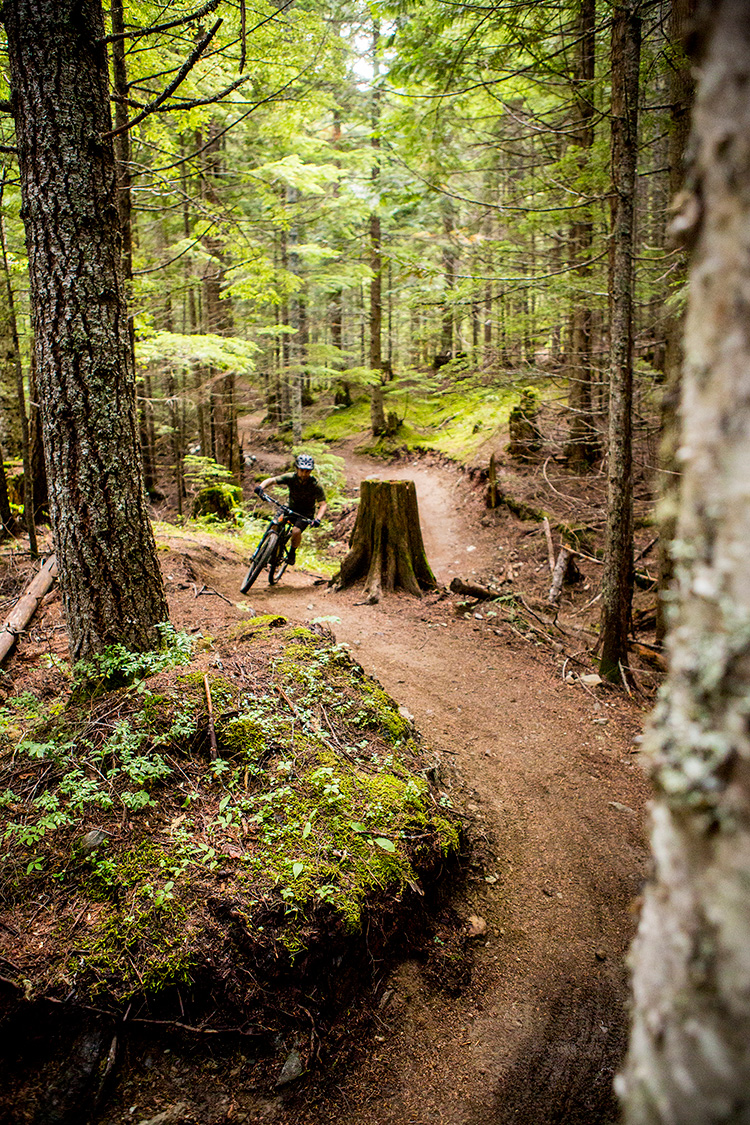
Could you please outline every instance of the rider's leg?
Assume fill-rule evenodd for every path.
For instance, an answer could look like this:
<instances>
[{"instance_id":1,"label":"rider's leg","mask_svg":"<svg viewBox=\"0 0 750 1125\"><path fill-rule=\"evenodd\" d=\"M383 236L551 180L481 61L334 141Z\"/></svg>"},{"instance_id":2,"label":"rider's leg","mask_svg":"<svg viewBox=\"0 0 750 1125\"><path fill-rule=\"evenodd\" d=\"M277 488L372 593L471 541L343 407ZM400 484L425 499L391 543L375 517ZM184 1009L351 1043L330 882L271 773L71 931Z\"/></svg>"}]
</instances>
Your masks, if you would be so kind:
<instances>
[{"instance_id":1,"label":"rider's leg","mask_svg":"<svg viewBox=\"0 0 750 1125\"><path fill-rule=\"evenodd\" d=\"M300 528L295 526L292 530L291 537L291 549L288 557L290 564L294 564L296 560L296 552L301 542L302 532Z\"/></svg>"}]
</instances>

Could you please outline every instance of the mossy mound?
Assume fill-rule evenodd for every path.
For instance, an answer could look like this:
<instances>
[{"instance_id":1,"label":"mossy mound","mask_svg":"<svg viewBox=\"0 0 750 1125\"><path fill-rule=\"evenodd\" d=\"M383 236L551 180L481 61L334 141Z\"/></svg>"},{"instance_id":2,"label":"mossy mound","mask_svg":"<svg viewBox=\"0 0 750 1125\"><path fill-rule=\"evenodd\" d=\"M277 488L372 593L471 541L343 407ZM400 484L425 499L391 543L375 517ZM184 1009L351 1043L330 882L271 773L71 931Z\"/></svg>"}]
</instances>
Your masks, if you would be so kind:
<instances>
[{"instance_id":1,"label":"mossy mound","mask_svg":"<svg viewBox=\"0 0 750 1125\"><path fill-rule=\"evenodd\" d=\"M278 1016L280 989L286 1016L339 1004L376 948L384 949L424 904L424 894L460 847L458 824L414 728L394 702L330 636L274 618L244 623L240 633L191 657L183 640L173 646L175 660L129 672L127 686L107 689L123 673L115 659L97 668L97 678L44 705L30 695L10 699L1 711L0 826L4 875L0 897L5 983L27 1000L71 1000L115 1015L127 1009L198 1019L210 1004L214 1021L245 1031L254 1023L268 1030Z\"/></svg>"},{"instance_id":2,"label":"mossy mound","mask_svg":"<svg viewBox=\"0 0 750 1125\"><path fill-rule=\"evenodd\" d=\"M191 514L195 518L209 516L221 521L233 520L237 515L242 498L241 489L234 485L223 482L204 487L194 497Z\"/></svg>"}]
</instances>

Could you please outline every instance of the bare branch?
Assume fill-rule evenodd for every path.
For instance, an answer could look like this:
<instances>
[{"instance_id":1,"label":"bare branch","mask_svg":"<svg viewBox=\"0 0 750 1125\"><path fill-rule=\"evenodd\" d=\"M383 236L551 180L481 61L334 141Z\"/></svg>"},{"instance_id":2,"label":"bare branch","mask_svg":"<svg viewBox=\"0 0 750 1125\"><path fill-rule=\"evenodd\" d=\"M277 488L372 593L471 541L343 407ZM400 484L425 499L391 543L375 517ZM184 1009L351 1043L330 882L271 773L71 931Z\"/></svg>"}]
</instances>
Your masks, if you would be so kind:
<instances>
[{"instance_id":1,"label":"bare branch","mask_svg":"<svg viewBox=\"0 0 750 1125\"><path fill-rule=\"evenodd\" d=\"M213 104L221 100L250 79L251 75L242 75L223 90L213 96L209 97L171 104L166 106L161 106L155 111L161 113L168 113L173 111L190 109L199 106Z\"/></svg>"},{"instance_id":2,"label":"bare branch","mask_svg":"<svg viewBox=\"0 0 750 1125\"><path fill-rule=\"evenodd\" d=\"M240 0L241 40L241 52L239 64L239 68L240 74L244 70L246 59L246 40L247 36L246 19L246 0Z\"/></svg>"},{"instance_id":3,"label":"bare branch","mask_svg":"<svg viewBox=\"0 0 750 1125\"><path fill-rule=\"evenodd\" d=\"M219 18L208 32L204 35L183 65L174 80L163 90L161 94L144 108L140 114L118 129L110 131L101 135L101 139L109 139L122 133L132 128L146 117L157 110L162 104L182 83L211 42L223 21Z\"/></svg>"}]
</instances>

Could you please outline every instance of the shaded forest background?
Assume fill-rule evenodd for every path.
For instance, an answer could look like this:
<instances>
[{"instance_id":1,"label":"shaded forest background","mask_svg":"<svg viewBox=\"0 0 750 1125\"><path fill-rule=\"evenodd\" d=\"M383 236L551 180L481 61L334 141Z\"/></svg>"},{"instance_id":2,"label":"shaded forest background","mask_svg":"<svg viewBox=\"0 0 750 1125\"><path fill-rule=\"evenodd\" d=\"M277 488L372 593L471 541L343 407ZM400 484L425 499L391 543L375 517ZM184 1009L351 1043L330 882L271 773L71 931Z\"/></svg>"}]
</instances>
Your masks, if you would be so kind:
<instances>
[{"instance_id":1,"label":"shaded forest background","mask_svg":"<svg viewBox=\"0 0 750 1125\"><path fill-rule=\"evenodd\" d=\"M541 400L559 412L547 451L577 473L598 467L607 448L613 348L624 347L625 369L634 368L632 415L640 479L655 481L665 388L676 380L683 271L681 252L668 241L669 203L680 182L692 86L681 40L691 3L613 4L590 1L526 5L239 3L120 5L109 5L109 43L124 271L129 280L137 361L139 420L147 492L155 497L168 487L182 510L186 455L216 459L240 483L243 464L237 417L262 415L294 444L309 436L312 405L321 400L345 409L366 398L374 436L395 433L426 395L526 388L527 413ZM29 317L27 273L11 117L3 141L3 271L0 299L0 435L5 458L21 460L27 433L28 481L38 518L46 505ZM632 325L612 316L618 281L618 208L622 206L616 126L630 113L631 145L638 125L632 243L627 251L634 284ZM627 56L621 28L638 28L637 105L617 100Z\"/></svg>"}]
</instances>

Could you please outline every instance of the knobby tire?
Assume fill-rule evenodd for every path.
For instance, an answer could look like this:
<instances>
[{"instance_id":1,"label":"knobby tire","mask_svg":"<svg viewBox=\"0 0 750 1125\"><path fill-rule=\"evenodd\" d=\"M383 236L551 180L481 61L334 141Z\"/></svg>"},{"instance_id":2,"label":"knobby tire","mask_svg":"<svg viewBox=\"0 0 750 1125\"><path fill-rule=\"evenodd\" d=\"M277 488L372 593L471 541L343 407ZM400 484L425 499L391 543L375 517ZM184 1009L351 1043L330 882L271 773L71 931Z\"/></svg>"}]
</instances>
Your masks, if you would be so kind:
<instances>
[{"instance_id":1,"label":"knobby tire","mask_svg":"<svg viewBox=\"0 0 750 1125\"><path fill-rule=\"evenodd\" d=\"M264 543L263 542L260 546L257 554L248 571L244 581L240 588L242 593L246 593L268 562L276 548L278 537L278 533L270 533Z\"/></svg>"},{"instance_id":2,"label":"knobby tire","mask_svg":"<svg viewBox=\"0 0 750 1125\"><path fill-rule=\"evenodd\" d=\"M288 544L286 539L279 544L277 552L270 562L269 567L269 584L274 585L279 582L287 567L288 563Z\"/></svg>"}]
</instances>

